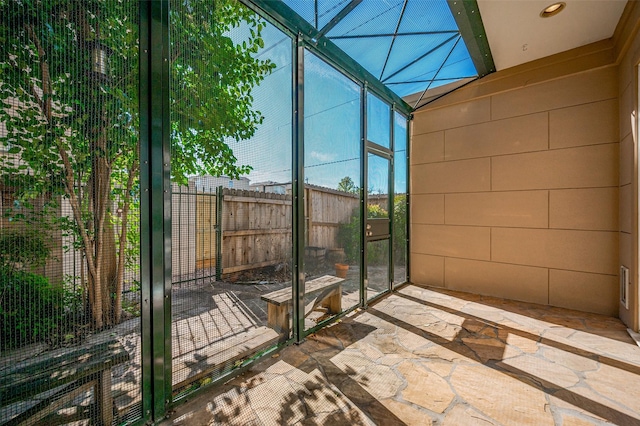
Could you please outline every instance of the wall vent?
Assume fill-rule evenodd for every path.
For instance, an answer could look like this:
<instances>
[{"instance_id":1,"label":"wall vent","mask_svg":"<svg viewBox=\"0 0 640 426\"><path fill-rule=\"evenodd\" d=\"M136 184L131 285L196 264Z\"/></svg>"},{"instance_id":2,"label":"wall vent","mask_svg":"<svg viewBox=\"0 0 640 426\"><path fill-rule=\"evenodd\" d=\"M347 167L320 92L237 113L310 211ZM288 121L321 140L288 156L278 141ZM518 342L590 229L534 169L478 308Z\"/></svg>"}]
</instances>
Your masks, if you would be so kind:
<instances>
[{"instance_id":1,"label":"wall vent","mask_svg":"<svg viewBox=\"0 0 640 426\"><path fill-rule=\"evenodd\" d=\"M624 266L620 266L620 303L624 305L625 309L629 309L628 303L629 283L629 269Z\"/></svg>"}]
</instances>

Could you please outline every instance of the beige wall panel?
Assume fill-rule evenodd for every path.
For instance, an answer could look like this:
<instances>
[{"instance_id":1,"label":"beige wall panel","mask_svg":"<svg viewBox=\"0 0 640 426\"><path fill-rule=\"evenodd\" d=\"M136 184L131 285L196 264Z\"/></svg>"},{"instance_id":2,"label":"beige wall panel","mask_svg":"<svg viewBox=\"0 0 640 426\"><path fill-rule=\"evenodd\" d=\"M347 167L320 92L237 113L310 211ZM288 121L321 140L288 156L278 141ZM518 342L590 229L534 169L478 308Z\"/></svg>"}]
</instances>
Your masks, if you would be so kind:
<instances>
[{"instance_id":1,"label":"beige wall panel","mask_svg":"<svg viewBox=\"0 0 640 426\"><path fill-rule=\"evenodd\" d=\"M540 268L461 259L446 258L445 263L445 286L451 289L474 293L543 304L548 304L548 269Z\"/></svg>"},{"instance_id":2,"label":"beige wall panel","mask_svg":"<svg viewBox=\"0 0 640 426\"><path fill-rule=\"evenodd\" d=\"M620 149L619 162L620 160L619 181L620 185L630 184L632 182L634 163L634 146L632 133L623 138L620 144Z\"/></svg>"},{"instance_id":3,"label":"beige wall panel","mask_svg":"<svg viewBox=\"0 0 640 426\"><path fill-rule=\"evenodd\" d=\"M600 188L557 190L550 191L549 228L618 231L618 187Z\"/></svg>"},{"instance_id":4,"label":"beige wall panel","mask_svg":"<svg viewBox=\"0 0 640 426\"><path fill-rule=\"evenodd\" d=\"M623 232L620 232L619 235L620 240L619 247L620 252L619 257L619 265L623 265L627 267L631 270L633 270L633 246L632 244L633 240L631 234Z\"/></svg>"},{"instance_id":5,"label":"beige wall panel","mask_svg":"<svg viewBox=\"0 0 640 426\"><path fill-rule=\"evenodd\" d=\"M490 120L490 98L480 99L448 106L423 112L416 112L414 115L414 135L463 126L485 122Z\"/></svg>"},{"instance_id":6,"label":"beige wall panel","mask_svg":"<svg viewBox=\"0 0 640 426\"><path fill-rule=\"evenodd\" d=\"M411 197L411 220L413 223L424 224L444 224L444 194L437 194L433 195L423 194L416 194Z\"/></svg>"},{"instance_id":7,"label":"beige wall panel","mask_svg":"<svg viewBox=\"0 0 640 426\"><path fill-rule=\"evenodd\" d=\"M417 135L413 135L411 139L411 148L410 165L437 162L444 160L444 131L439 132L428 133Z\"/></svg>"},{"instance_id":8,"label":"beige wall panel","mask_svg":"<svg viewBox=\"0 0 640 426\"><path fill-rule=\"evenodd\" d=\"M633 76L634 72L634 68L633 64L631 60L631 55L626 55L622 61L619 66L618 78L619 86L619 93L621 94L632 81Z\"/></svg>"},{"instance_id":9,"label":"beige wall panel","mask_svg":"<svg viewBox=\"0 0 640 426\"><path fill-rule=\"evenodd\" d=\"M490 190L490 158L465 160L451 162L417 165L411 168L411 186L413 194L428 193L473 192L486 191Z\"/></svg>"},{"instance_id":10,"label":"beige wall panel","mask_svg":"<svg viewBox=\"0 0 640 426\"><path fill-rule=\"evenodd\" d=\"M621 140L632 132L632 121L637 119L634 115L633 85L631 84L625 88L620 96L619 103L620 112L619 117L619 134Z\"/></svg>"},{"instance_id":11,"label":"beige wall panel","mask_svg":"<svg viewBox=\"0 0 640 426\"><path fill-rule=\"evenodd\" d=\"M592 69L611 65L615 61L611 40L603 40L591 44L526 63L490 74L433 102L433 107L460 102L498 93L516 88L526 87L533 84L559 78Z\"/></svg>"},{"instance_id":12,"label":"beige wall panel","mask_svg":"<svg viewBox=\"0 0 640 426\"><path fill-rule=\"evenodd\" d=\"M549 304L555 306L612 316L618 316L618 277L614 276L557 270L552 269L549 273Z\"/></svg>"},{"instance_id":13,"label":"beige wall panel","mask_svg":"<svg viewBox=\"0 0 640 426\"><path fill-rule=\"evenodd\" d=\"M492 261L542 267L607 274L617 274L618 252L618 232L563 230L539 230L507 228L493 228L491 243Z\"/></svg>"},{"instance_id":14,"label":"beige wall panel","mask_svg":"<svg viewBox=\"0 0 640 426\"><path fill-rule=\"evenodd\" d=\"M549 121L550 132L550 149L617 142L619 138L618 131L618 99L609 100L550 111L549 116Z\"/></svg>"},{"instance_id":15,"label":"beige wall panel","mask_svg":"<svg viewBox=\"0 0 640 426\"><path fill-rule=\"evenodd\" d=\"M411 282L415 284L444 287L444 258L442 257L426 255L413 252L411 260Z\"/></svg>"},{"instance_id":16,"label":"beige wall panel","mask_svg":"<svg viewBox=\"0 0 640 426\"><path fill-rule=\"evenodd\" d=\"M618 143L549 151L496 157L492 159L492 190L515 190L538 189L601 187L614 186L618 184Z\"/></svg>"},{"instance_id":17,"label":"beige wall panel","mask_svg":"<svg viewBox=\"0 0 640 426\"><path fill-rule=\"evenodd\" d=\"M633 227L632 217L633 209L632 185L631 184L627 185L619 187L619 230L630 234L632 233Z\"/></svg>"},{"instance_id":18,"label":"beige wall panel","mask_svg":"<svg viewBox=\"0 0 640 426\"><path fill-rule=\"evenodd\" d=\"M494 120L583 104L617 97L618 93L616 67L613 66L589 71L550 81L499 94L492 96L492 119Z\"/></svg>"},{"instance_id":19,"label":"beige wall panel","mask_svg":"<svg viewBox=\"0 0 640 426\"><path fill-rule=\"evenodd\" d=\"M468 225L487 226L548 228L548 191L518 191L516 192L473 193L457 194L447 194L445 200L445 223L456 225Z\"/></svg>"},{"instance_id":20,"label":"beige wall panel","mask_svg":"<svg viewBox=\"0 0 640 426\"><path fill-rule=\"evenodd\" d=\"M460 257L471 259L486 260L490 260L490 228L462 226L430 225L413 224L411 235L411 252L440 256Z\"/></svg>"},{"instance_id":21,"label":"beige wall panel","mask_svg":"<svg viewBox=\"0 0 640 426\"><path fill-rule=\"evenodd\" d=\"M544 112L525 116L462 127L445 131L445 160L452 160L535 151L546 150L548 146L548 114Z\"/></svg>"}]
</instances>

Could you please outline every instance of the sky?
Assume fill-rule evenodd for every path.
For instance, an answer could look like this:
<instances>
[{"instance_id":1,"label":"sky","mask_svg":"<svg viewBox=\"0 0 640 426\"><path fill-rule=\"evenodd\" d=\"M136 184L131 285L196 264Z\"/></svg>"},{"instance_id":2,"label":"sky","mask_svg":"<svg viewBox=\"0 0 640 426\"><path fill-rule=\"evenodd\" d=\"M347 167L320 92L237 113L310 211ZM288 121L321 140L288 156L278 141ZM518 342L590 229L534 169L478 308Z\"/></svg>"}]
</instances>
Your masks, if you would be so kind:
<instances>
[{"instance_id":1,"label":"sky","mask_svg":"<svg viewBox=\"0 0 640 426\"><path fill-rule=\"evenodd\" d=\"M304 59L304 95L305 99L304 110L304 173L306 183L336 189L340 180L347 176L360 186L360 142L361 134L360 115L360 86L307 50ZM276 69L253 89L254 109L262 113L265 120L248 141L228 141L240 164L248 164L254 168L248 176L252 183L269 181L290 182L292 174L292 48L291 39L268 23L263 33L264 47L257 55L260 59L269 59L275 63ZM390 147L390 106L369 94L368 103L368 138L384 146ZM396 149L402 150L396 162L396 192L406 192L406 165L404 152L406 144L406 122L400 114L396 114L394 124ZM369 171L369 189L377 193L386 193L387 184L388 160L371 162L375 169ZM231 36L235 42L240 42L247 30L239 30Z\"/></svg>"}]
</instances>

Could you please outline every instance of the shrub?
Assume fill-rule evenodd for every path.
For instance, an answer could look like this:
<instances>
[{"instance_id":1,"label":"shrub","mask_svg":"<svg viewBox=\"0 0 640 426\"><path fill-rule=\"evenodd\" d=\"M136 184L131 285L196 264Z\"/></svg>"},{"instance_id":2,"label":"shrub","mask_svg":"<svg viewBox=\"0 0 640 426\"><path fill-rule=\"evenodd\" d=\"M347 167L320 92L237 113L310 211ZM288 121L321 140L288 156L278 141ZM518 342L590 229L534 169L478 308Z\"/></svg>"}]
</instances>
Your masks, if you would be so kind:
<instances>
[{"instance_id":1,"label":"shrub","mask_svg":"<svg viewBox=\"0 0 640 426\"><path fill-rule=\"evenodd\" d=\"M395 196L393 211L394 225L393 246L394 262L397 266L406 264L406 240L407 236L406 229L406 196L403 194ZM360 250L360 229L359 210L355 209L350 218L349 222L341 224L339 228L337 237L339 246L344 248L348 263L358 263ZM388 261L386 249L382 244L371 244L368 250L367 260L370 265L381 265ZM381 218L388 217L387 211L383 208L377 205L369 205L367 209L368 218Z\"/></svg>"},{"instance_id":2,"label":"shrub","mask_svg":"<svg viewBox=\"0 0 640 426\"><path fill-rule=\"evenodd\" d=\"M360 258L360 237L361 231L359 215L359 209L354 209L350 218L349 222L341 224L338 230L338 244L345 249L347 262L351 264L358 263ZM368 263L373 265L378 264L382 264L387 261L387 254L381 246L377 244L371 244L368 249L367 259ZM388 217L388 212L383 208L377 205L367 205L367 212L368 218L383 218Z\"/></svg>"},{"instance_id":3,"label":"shrub","mask_svg":"<svg viewBox=\"0 0 640 426\"><path fill-rule=\"evenodd\" d=\"M43 266L50 254L50 250L45 241L46 235L40 231L23 229L25 230L10 230L0 234L0 263L6 269L22 269L28 267L36 267Z\"/></svg>"},{"instance_id":4,"label":"shrub","mask_svg":"<svg viewBox=\"0 0 640 426\"><path fill-rule=\"evenodd\" d=\"M0 349L20 347L38 340L46 340L60 328L65 316L64 301L64 291L60 288L51 286L45 277L32 273L4 268L0 268Z\"/></svg>"},{"instance_id":5,"label":"shrub","mask_svg":"<svg viewBox=\"0 0 640 426\"><path fill-rule=\"evenodd\" d=\"M395 265L406 265L406 248L407 244L406 240L407 236L406 227L406 211L407 213L406 195L396 195L394 201L394 210L393 214L394 222L393 248L394 260Z\"/></svg>"}]
</instances>

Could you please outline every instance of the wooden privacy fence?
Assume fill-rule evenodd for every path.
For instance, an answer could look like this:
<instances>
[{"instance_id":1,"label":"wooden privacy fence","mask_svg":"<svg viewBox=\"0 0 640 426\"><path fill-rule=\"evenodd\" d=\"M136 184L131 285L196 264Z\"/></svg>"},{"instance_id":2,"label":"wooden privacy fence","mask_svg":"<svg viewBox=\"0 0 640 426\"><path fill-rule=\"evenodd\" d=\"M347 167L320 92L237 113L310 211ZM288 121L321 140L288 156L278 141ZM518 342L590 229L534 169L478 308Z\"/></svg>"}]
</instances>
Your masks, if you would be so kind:
<instances>
[{"instance_id":1,"label":"wooden privacy fence","mask_svg":"<svg viewBox=\"0 0 640 426\"><path fill-rule=\"evenodd\" d=\"M227 274L289 262L292 254L292 204L291 195L217 187L208 191L196 190L194 185L173 188L173 277L196 273L200 270L210 268L211 276L215 272L217 278ZM305 185L305 197L306 245L327 248L338 248L337 236L340 224L348 222L353 212L359 206L359 199L356 195L311 185Z\"/></svg>"},{"instance_id":2,"label":"wooden privacy fence","mask_svg":"<svg viewBox=\"0 0 640 426\"><path fill-rule=\"evenodd\" d=\"M268 266L289 261L291 257L292 237L291 226L292 220L292 204L290 195L241 190L223 189L222 194L222 274L231 273Z\"/></svg>"}]
</instances>

